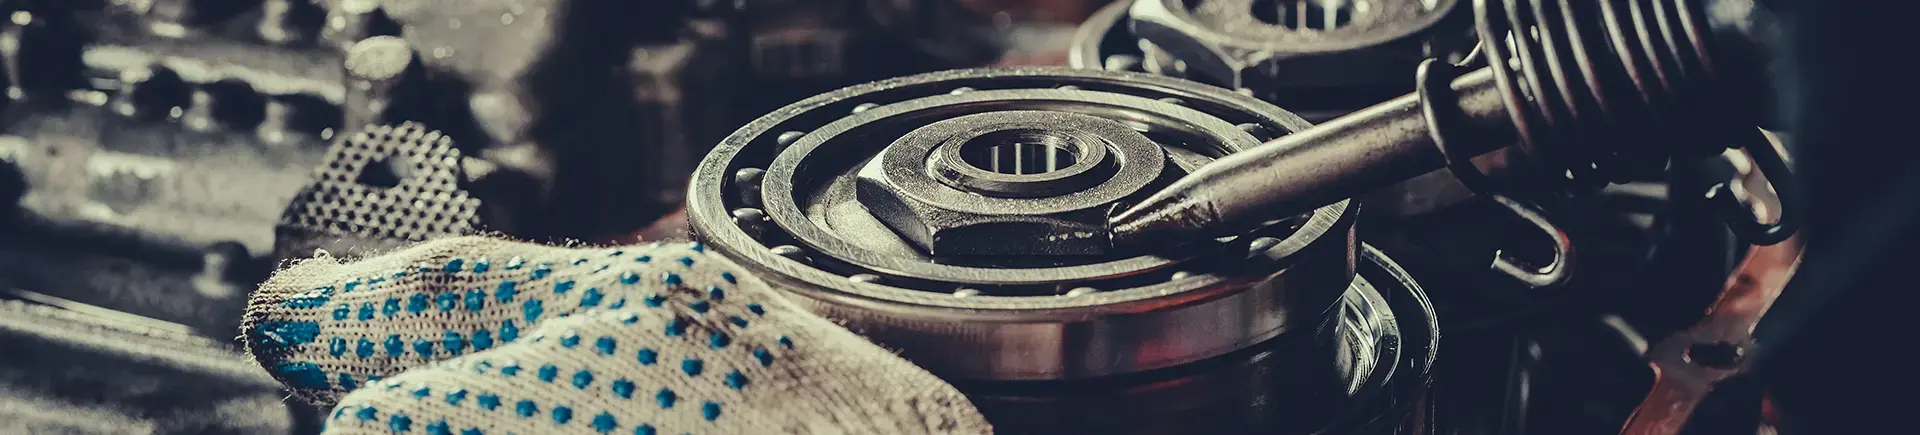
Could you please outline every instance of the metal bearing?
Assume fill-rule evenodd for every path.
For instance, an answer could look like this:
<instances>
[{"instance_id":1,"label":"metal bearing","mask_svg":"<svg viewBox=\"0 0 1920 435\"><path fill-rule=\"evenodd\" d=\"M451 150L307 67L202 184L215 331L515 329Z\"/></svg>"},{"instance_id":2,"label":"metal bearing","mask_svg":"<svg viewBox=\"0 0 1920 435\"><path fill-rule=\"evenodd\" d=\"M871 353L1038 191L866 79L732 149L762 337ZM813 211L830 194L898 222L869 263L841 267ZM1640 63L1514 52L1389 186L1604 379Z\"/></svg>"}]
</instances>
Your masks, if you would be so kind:
<instances>
[{"instance_id":1,"label":"metal bearing","mask_svg":"<svg viewBox=\"0 0 1920 435\"><path fill-rule=\"evenodd\" d=\"M1448 24L1458 0L1129 0L1105 6L1080 26L1069 54L1069 63L1078 68L1137 71L1181 77L1253 93L1261 98L1281 103L1316 122L1411 91L1413 67L1422 59L1464 50L1471 42L1470 31L1451 32L1460 27Z\"/></svg>"},{"instance_id":2,"label":"metal bearing","mask_svg":"<svg viewBox=\"0 0 1920 435\"><path fill-rule=\"evenodd\" d=\"M990 213L1037 213L1040 208L1098 207L1144 192L1147 181L1125 181L1119 193L1098 193L1102 186L1135 176L1161 181L1219 156L1307 126L1303 120L1264 102L1227 91L1151 75L1058 69L950 70L846 88L791 105L747 125L720 144L697 169L690 195L689 215L698 236L820 312L891 347L937 374L956 379L1013 380L1071 379L1139 372L1191 363L1253 346L1289 331L1309 330L1333 317L1354 276L1353 208L1344 201L1251 234L1174 255L934 256L887 226L854 190L863 168L895 151L925 157L953 134L982 136L977 127L999 125L1001 131L1046 132L1047 126L1094 125L1128 131L1093 135L1118 164L1107 181L1061 196L994 197L971 193L946 205ZM1120 143L1143 138L1159 146L1154 166ZM917 188L961 191L927 176ZM1005 201L1037 209L998 210L992 204ZM913 145L917 137L930 135L932 145ZM1037 123L1035 116L1074 121Z\"/></svg>"}]
</instances>

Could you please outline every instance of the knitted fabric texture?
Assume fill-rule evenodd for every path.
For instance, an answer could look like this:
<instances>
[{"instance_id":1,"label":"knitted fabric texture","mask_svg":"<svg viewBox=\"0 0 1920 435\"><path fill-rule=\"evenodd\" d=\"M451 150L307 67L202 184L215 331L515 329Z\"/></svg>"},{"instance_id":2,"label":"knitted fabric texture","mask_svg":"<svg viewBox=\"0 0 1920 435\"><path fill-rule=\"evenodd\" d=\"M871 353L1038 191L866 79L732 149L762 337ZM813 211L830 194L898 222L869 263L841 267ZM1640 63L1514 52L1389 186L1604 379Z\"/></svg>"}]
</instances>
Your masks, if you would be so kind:
<instances>
[{"instance_id":1,"label":"knitted fabric texture","mask_svg":"<svg viewBox=\"0 0 1920 435\"><path fill-rule=\"evenodd\" d=\"M727 261L694 243L595 249L562 248L477 237L462 237L428 242L396 252L345 264L323 253L278 272L251 298L242 333L250 353L298 397L324 404L337 403L326 422L327 433L522 434L551 433L694 434L849 433L903 434L991 432L983 418L958 391L929 373L825 319L806 313Z\"/></svg>"}]
</instances>

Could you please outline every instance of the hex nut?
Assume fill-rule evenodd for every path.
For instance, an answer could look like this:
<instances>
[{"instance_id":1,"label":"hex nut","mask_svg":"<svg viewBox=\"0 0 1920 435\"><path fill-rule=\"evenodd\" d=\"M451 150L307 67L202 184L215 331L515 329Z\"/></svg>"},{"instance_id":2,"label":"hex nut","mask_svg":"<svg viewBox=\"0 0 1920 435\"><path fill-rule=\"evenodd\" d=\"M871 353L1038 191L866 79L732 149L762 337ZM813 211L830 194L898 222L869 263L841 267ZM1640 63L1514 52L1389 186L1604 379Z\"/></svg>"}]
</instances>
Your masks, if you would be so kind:
<instances>
[{"instance_id":1,"label":"hex nut","mask_svg":"<svg viewBox=\"0 0 1920 435\"><path fill-rule=\"evenodd\" d=\"M1113 121L1085 115L1032 111L972 115L938 122L902 137L858 171L855 188L858 201L897 234L935 256L988 255L1101 255L1111 249L1106 230L1107 208L1166 173L1167 157L1164 150L1140 133ZM1052 163L1043 169L982 167L982 147L1015 145L1039 148L1000 148L1025 151L1011 158L994 153L992 162L1011 162L1024 157ZM1063 153L1049 158L1046 152Z\"/></svg>"}]
</instances>

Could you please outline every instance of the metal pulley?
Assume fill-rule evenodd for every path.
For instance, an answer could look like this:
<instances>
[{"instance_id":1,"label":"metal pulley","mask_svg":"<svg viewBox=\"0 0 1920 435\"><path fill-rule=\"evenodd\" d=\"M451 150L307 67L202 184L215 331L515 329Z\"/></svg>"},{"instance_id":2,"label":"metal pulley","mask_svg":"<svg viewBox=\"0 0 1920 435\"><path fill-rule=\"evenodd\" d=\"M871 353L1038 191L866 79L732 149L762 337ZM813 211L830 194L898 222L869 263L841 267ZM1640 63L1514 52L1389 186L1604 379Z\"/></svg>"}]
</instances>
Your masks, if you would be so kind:
<instances>
[{"instance_id":1,"label":"metal pulley","mask_svg":"<svg viewBox=\"0 0 1920 435\"><path fill-rule=\"evenodd\" d=\"M1286 428L1309 432L1392 416L1421 393L1434 339L1430 305L1403 271L1353 238L1354 207L1344 201L1173 255L1137 255L1110 252L1098 235L1110 209L1216 158L1307 126L1300 118L1255 98L1175 79L1139 74L1053 69L942 71L855 86L795 103L748 124L720 144L697 169L689 197L689 216L697 236L822 315L835 319L961 387L1004 429L1018 433L1095 427L1133 433L1180 428L1203 416L1227 429Z\"/></svg>"}]
</instances>

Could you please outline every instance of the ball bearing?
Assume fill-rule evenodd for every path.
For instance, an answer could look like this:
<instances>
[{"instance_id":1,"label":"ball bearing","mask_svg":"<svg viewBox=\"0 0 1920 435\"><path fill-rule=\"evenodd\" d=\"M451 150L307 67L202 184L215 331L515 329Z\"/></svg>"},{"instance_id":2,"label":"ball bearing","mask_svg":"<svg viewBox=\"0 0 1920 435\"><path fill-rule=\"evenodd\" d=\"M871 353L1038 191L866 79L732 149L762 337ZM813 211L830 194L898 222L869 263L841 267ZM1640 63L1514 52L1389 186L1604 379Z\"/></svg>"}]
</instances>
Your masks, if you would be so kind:
<instances>
[{"instance_id":1,"label":"ball bearing","mask_svg":"<svg viewBox=\"0 0 1920 435\"><path fill-rule=\"evenodd\" d=\"M1130 385L1114 393L1144 407L1167 391L1147 387L1173 376L1241 376L1275 364L1326 369L1300 376L1317 380L1277 395L1350 398L1325 402L1357 407L1383 392L1388 379L1423 379L1425 363L1400 357L1430 351L1403 346L1431 335L1430 324L1409 335L1405 321L1431 320L1431 307L1388 306L1385 300L1425 300L1411 281L1366 276L1399 273L1397 267L1354 241L1355 206L1343 201L1244 235L1147 255L1114 251L1096 236L1110 208L1137 198L1210 160L1308 126L1301 118L1252 97L1187 81L1143 74L1044 68L946 71L859 85L804 100L760 118L727 137L698 168L690 190L689 216L697 236L810 308L888 347L968 391L999 425L1037 430L1074 412L1029 415L1010 403L1031 403L1024 386L1052 383ZM1278 419L1314 427L1333 423L1332 412ZM1083 406L1054 397L1052 406Z\"/></svg>"}]
</instances>

